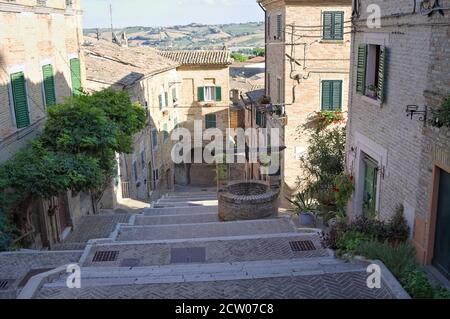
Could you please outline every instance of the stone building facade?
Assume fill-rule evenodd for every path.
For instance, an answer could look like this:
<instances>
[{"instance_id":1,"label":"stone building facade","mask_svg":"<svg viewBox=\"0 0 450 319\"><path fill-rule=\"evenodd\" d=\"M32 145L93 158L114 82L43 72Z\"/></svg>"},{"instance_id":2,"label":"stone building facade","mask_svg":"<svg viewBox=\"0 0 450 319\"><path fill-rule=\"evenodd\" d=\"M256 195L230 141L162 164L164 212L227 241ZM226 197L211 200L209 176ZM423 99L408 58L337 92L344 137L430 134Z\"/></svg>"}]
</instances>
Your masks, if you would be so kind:
<instances>
[{"instance_id":1,"label":"stone building facade","mask_svg":"<svg viewBox=\"0 0 450 319\"><path fill-rule=\"evenodd\" d=\"M178 125L181 114L177 108L180 91L180 87L176 67L180 64L160 56L157 51L149 48L129 48L106 41L87 38L84 48L87 72L87 91L96 91L111 87L117 90L127 90L133 102L137 102L147 109L149 116L146 128L134 136L134 150L132 154L118 154L119 168L119 179L114 181L106 193L102 201L103 208L115 208L118 201L129 198L137 200L149 202L172 190L174 185L174 166L171 156L172 142L170 138L171 131Z\"/></svg>"},{"instance_id":2,"label":"stone building facade","mask_svg":"<svg viewBox=\"0 0 450 319\"><path fill-rule=\"evenodd\" d=\"M199 51L162 51L161 55L180 63L177 71L181 89L180 99L177 108L179 110L180 118L179 126L188 129L194 137L194 121L198 120L203 122L202 126L203 130L209 128L218 128L223 132L224 140L227 141L226 129L230 127L230 86L229 67L231 63L230 52L226 50L203 50ZM215 165L210 165L203 163L186 163L175 165L175 183L181 185L187 185L203 187L211 187L216 186L216 172ZM204 141L202 149L208 142ZM192 142L193 147L192 152L194 151L194 143Z\"/></svg>"},{"instance_id":3,"label":"stone building facade","mask_svg":"<svg viewBox=\"0 0 450 319\"><path fill-rule=\"evenodd\" d=\"M433 109L438 109L446 97L450 96L450 27L448 23L450 14L450 1L438 1L440 6L427 9L428 1L398 1L364 0L354 5L355 32L352 49L349 121L348 130L347 163L349 171L355 176L356 188L350 207L351 216L365 215L385 220L390 218L397 208L402 205L411 230L411 237L417 249L420 261L426 264L432 264L448 277L450 272L450 223L450 137L449 128L433 128L428 121L424 122L423 114L417 113L411 117L407 110L425 111L429 120ZM369 28L367 22L368 15L367 10L372 3L381 9L381 27ZM376 89L373 95L373 85Z\"/></svg>"},{"instance_id":4,"label":"stone building facade","mask_svg":"<svg viewBox=\"0 0 450 319\"><path fill-rule=\"evenodd\" d=\"M281 154L281 185L283 198L293 195L297 187L296 181L300 173L300 159L305 153L307 146L305 133L299 136L298 127L306 123L307 118L315 112L326 111L347 111L350 61L351 31L349 22L351 18L351 0L324 1L308 0L257 0L265 12L266 26L266 96L270 97L272 105L281 111L276 115L267 114L266 119L259 121L268 128L279 128L281 132L279 145L287 147ZM288 202L284 201L283 206L288 207ZM262 116L255 111L253 116Z\"/></svg>"},{"instance_id":5,"label":"stone building facade","mask_svg":"<svg viewBox=\"0 0 450 319\"><path fill-rule=\"evenodd\" d=\"M44 1L28 0L18 0L14 1L0 1L0 162L8 160L20 149L27 146L29 140L37 136L44 124L48 107L55 103L60 103L67 97L77 93L84 87L85 81L84 62L81 54L82 32L82 13L79 1L51 0ZM48 202L37 201L33 206L33 221L34 231L29 234L33 247L49 246L61 240L79 220L81 216L92 211L89 197L84 194L71 194L70 192ZM47 213L50 206L58 206L57 212L54 216Z\"/></svg>"}]
</instances>

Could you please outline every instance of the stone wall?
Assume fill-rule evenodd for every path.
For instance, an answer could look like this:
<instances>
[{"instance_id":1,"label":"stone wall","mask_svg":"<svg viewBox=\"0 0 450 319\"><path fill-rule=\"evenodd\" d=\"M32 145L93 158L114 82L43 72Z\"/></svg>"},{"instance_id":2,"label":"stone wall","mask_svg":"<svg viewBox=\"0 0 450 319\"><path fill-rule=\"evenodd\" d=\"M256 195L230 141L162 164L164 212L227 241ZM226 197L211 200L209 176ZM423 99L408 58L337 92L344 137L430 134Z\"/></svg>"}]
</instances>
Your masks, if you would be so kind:
<instances>
[{"instance_id":1,"label":"stone wall","mask_svg":"<svg viewBox=\"0 0 450 319\"><path fill-rule=\"evenodd\" d=\"M348 101L349 67L351 39L351 34L345 34L343 41L328 41L322 40L322 12L327 11L344 11L344 22L351 18L351 0L346 0L330 2L318 1L302 1L290 2L279 0L277 1L263 1L267 10L267 14L270 18L270 36L268 40L266 73L267 83L266 91L272 97L272 103L286 104L286 110L288 121L282 132L281 145L287 146L282 160L283 194L289 197L295 191L297 178L300 174L300 162L297 154L306 150L306 135L299 136L297 128L305 123L308 116L317 111L321 111L321 80L343 80L343 86L343 111L347 110ZM276 31L276 18L278 14L282 14L283 28L283 40L275 39ZM275 118L270 118L268 122L268 127L280 127L279 121ZM282 93L278 98L277 79L281 79ZM344 33L351 31L347 22L344 26ZM283 202L284 206L288 206L288 202Z\"/></svg>"},{"instance_id":2,"label":"stone wall","mask_svg":"<svg viewBox=\"0 0 450 319\"><path fill-rule=\"evenodd\" d=\"M238 182L230 183L224 192L219 193L219 217L222 221L245 220L263 219L264 218L277 216L278 212L278 192L270 189L266 184L256 181L249 181L243 182Z\"/></svg>"}]
</instances>

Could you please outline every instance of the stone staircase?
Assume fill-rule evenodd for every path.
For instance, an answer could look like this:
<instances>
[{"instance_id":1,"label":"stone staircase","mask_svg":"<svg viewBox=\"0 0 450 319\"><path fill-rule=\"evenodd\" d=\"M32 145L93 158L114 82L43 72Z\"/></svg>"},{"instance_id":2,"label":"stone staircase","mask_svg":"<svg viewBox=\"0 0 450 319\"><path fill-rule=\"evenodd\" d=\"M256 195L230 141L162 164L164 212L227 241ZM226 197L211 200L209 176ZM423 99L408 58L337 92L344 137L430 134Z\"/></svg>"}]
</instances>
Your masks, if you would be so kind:
<instances>
[{"instance_id":1,"label":"stone staircase","mask_svg":"<svg viewBox=\"0 0 450 319\"><path fill-rule=\"evenodd\" d=\"M335 298L349 298L355 286L365 286L366 264L344 262L334 258L332 253L322 247L319 235L313 230L299 230L289 218L283 217L252 221L222 222L218 219L218 201L214 192L170 193L126 222L118 224L108 238L89 241L80 260L82 289L66 289L66 273L43 285L37 294L37 298L111 298L115 297L144 298L230 298L251 297L257 298L273 293L273 297L287 298L319 295L327 291ZM343 285L353 288L345 291L333 288L336 284L336 274L343 278L350 278ZM248 292L252 284L262 288L250 295L235 290L239 286ZM314 282L325 290L319 293L313 290ZM389 296L389 291L383 291L384 296Z\"/></svg>"}]
</instances>

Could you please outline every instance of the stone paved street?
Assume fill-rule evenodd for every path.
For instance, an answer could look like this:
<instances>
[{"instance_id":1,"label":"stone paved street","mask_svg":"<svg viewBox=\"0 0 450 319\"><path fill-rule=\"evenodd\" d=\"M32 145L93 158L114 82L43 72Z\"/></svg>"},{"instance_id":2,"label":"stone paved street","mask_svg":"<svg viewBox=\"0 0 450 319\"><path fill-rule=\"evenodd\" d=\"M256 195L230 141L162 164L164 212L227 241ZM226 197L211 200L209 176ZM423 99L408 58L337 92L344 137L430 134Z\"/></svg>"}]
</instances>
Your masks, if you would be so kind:
<instances>
[{"instance_id":1,"label":"stone paved street","mask_svg":"<svg viewBox=\"0 0 450 319\"><path fill-rule=\"evenodd\" d=\"M217 201L212 200L214 192L200 192L193 194L175 193L161 200L151 208L141 209L141 214L110 214L85 217L79 227L58 247L65 249L78 244L83 245L83 251L50 252L34 253L39 258L11 255L0 254L1 280L15 273L16 282L21 281L31 268L53 268L70 263L78 263L81 267L82 289L66 289L67 274L62 274L46 283L34 293L34 298L74 298L78 299L107 298L165 298L184 299L207 298L219 299L246 298L252 299L269 298L396 298L390 287L383 279L381 289L368 289L366 283L366 263L348 263L334 258L332 253L322 247L320 236L313 230L298 229L289 217L283 217L252 221L232 222L219 222L217 215ZM16 285L13 290L4 291L0 297L14 297L21 289Z\"/></svg>"},{"instance_id":2,"label":"stone paved street","mask_svg":"<svg viewBox=\"0 0 450 319\"><path fill-rule=\"evenodd\" d=\"M135 285L89 288L78 290L43 288L37 298L46 299L112 299L116 298L125 299L162 299L166 298L177 299L266 299L391 299L393 294L386 288L371 290L367 288L366 283L367 274L362 272L354 273L341 273L316 276L271 278L249 280L168 284Z\"/></svg>"}]
</instances>

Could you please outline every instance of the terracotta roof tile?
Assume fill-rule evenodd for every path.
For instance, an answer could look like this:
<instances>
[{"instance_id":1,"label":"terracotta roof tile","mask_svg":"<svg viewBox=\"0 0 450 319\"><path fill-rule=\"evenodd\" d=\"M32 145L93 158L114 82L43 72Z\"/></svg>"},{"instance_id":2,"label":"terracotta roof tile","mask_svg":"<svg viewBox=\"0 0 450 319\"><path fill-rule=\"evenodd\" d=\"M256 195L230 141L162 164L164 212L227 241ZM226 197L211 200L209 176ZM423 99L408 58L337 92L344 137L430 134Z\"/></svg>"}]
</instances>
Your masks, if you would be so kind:
<instances>
[{"instance_id":1,"label":"terracotta roof tile","mask_svg":"<svg viewBox=\"0 0 450 319\"><path fill-rule=\"evenodd\" d=\"M230 51L226 50L184 50L180 51L161 51L160 54L162 56L168 58L181 64L182 65L228 65L232 63L230 55Z\"/></svg>"},{"instance_id":2,"label":"terracotta roof tile","mask_svg":"<svg viewBox=\"0 0 450 319\"><path fill-rule=\"evenodd\" d=\"M159 73L179 66L179 63L161 56L156 50L149 48L122 47L104 40L93 40L89 39L90 43L83 46L88 80L98 81L103 83L127 86L133 85L137 81L144 77Z\"/></svg>"}]
</instances>

